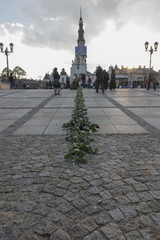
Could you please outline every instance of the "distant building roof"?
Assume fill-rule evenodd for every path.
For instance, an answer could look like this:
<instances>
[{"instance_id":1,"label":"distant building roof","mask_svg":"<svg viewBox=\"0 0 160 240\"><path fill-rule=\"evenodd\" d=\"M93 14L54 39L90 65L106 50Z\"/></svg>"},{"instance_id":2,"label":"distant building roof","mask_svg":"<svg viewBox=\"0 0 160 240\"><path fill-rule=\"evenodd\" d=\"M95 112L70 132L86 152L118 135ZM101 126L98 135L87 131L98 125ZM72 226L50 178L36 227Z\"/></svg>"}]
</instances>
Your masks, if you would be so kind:
<instances>
[{"instance_id":1,"label":"distant building roof","mask_svg":"<svg viewBox=\"0 0 160 240\"><path fill-rule=\"evenodd\" d=\"M50 80L50 74L48 73L46 73L43 79L44 80Z\"/></svg>"},{"instance_id":2,"label":"distant building roof","mask_svg":"<svg viewBox=\"0 0 160 240\"><path fill-rule=\"evenodd\" d=\"M95 76L95 74L88 71L86 73L87 76Z\"/></svg>"}]
</instances>

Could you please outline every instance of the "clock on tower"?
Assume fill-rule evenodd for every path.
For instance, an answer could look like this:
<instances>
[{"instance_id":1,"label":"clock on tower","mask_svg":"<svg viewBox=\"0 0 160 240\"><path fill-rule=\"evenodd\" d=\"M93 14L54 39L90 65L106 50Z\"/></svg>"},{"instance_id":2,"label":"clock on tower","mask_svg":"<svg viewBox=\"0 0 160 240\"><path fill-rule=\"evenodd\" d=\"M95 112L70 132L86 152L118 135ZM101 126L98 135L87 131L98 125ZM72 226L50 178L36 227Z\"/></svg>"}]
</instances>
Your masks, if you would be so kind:
<instances>
[{"instance_id":1,"label":"clock on tower","mask_svg":"<svg viewBox=\"0 0 160 240\"><path fill-rule=\"evenodd\" d=\"M86 46L78 46L76 47L75 48L75 55L78 56L79 54L85 56L87 55L87 50Z\"/></svg>"}]
</instances>

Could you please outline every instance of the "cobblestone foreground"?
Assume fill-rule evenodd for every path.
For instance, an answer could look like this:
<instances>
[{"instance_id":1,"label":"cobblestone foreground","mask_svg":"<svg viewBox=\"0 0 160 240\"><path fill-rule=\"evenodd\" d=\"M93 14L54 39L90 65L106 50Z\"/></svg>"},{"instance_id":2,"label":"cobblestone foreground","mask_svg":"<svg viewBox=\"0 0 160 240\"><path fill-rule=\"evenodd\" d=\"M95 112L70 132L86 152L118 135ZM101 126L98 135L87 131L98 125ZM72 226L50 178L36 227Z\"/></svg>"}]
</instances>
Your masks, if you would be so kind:
<instances>
[{"instance_id":1,"label":"cobblestone foreground","mask_svg":"<svg viewBox=\"0 0 160 240\"><path fill-rule=\"evenodd\" d=\"M52 135L7 135L2 134L0 137L0 167L1 171L0 178L0 239L3 240L45 240L100 240L104 239L121 240L160 240L160 157L159 136L150 134L128 135L96 135L92 144L101 150L101 155L88 156L88 164L73 165L70 161L64 159L64 154L68 151L69 143L65 141L64 136Z\"/></svg>"}]
</instances>

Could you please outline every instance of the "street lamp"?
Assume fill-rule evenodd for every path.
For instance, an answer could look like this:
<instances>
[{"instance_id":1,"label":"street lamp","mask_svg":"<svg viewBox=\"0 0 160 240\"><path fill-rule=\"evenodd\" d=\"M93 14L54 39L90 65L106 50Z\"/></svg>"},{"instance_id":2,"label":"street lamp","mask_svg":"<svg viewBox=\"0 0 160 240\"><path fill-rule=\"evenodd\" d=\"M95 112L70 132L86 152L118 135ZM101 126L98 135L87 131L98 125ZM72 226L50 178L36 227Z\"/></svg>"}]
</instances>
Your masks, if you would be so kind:
<instances>
[{"instance_id":1,"label":"street lamp","mask_svg":"<svg viewBox=\"0 0 160 240\"><path fill-rule=\"evenodd\" d=\"M4 44L2 43L0 43L0 49L2 54L3 52L6 56L7 64L7 80L9 80L9 66L8 55L11 53L13 53L13 49L14 45L13 43L8 44L10 45L10 52L7 47L5 48L7 49L3 50Z\"/></svg>"},{"instance_id":2,"label":"street lamp","mask_svg":"<svg viewBox=\"0 0 160 240\"><path fill-rule=\"evenodd\" d=\"M145 42L145 51L148 51L150 52L150 63L149 67L151 70L151 57L154 51L157 51L158 46L158 42L155 42L154 44L154 48L153 50L152 45L149 50L148 49L149 43L147 42Z\"/></svg>"}]
</instances>

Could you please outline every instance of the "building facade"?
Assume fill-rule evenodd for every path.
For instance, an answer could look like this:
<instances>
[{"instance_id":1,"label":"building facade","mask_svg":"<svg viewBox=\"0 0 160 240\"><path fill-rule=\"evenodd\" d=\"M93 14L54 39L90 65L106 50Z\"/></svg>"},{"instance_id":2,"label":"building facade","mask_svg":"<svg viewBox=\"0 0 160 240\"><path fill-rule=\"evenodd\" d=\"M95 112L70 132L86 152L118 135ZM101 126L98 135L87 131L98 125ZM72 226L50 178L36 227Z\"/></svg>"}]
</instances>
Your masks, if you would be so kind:
<instances>
[{"instance_id":1,"label":"building facade","mask_svg":"<svg viewBox=\"0 0 160 240\"><path fill-rule=\"evenodd\" d=\"M130 68L121 66L121 70L116 64L115 68L116 78L116 87L138 87L143 88L145 86L144 79L145 75L148 74L151 69L149 68L139 66L138 68L132 67L134 68ZM157 75L157 81L159 81L159 73L155 71ZM109 69L109 74L111 71L109 67ZM153 68L152 69L153 71Z\"/></svg>"},{"instance_id":2,"label":"building facade","mask_svg":"<svg viewBox=\"0 0 160 240\"><path fill-rule=\"evenodd\" d=\"M86 76L87 70L87 60L86 62L87 56L87 47L85 45L84 33L83 26L82 12L80 9L80 15L79 26L78 35L77 46L75 48L75 57L73 61L72 62L70 78L71 83L75 78L81 78L82 74L85 74Z\"/></svg>"}]
</instances>

